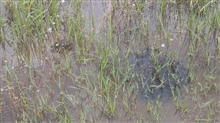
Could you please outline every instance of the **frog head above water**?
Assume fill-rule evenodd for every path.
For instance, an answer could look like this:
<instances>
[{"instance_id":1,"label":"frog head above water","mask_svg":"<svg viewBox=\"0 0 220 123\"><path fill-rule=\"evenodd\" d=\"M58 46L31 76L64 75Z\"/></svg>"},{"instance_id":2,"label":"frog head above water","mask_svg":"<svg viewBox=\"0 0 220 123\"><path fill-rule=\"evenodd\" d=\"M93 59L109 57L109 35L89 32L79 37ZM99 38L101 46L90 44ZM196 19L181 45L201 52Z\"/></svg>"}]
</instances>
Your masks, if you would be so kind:
<instances>
[{"instance_id":1,"label":"frog head above water","mask_svg":"<svg viewBox=\"0 0 220 123\"><path fill-rule=\"evenodd\" d=\"M52 47L52 51L55 51L61 53L63 52L72 50L73 46L74 45L70 42L57 42L53 44Z\"/></svg>"}]
</instances>

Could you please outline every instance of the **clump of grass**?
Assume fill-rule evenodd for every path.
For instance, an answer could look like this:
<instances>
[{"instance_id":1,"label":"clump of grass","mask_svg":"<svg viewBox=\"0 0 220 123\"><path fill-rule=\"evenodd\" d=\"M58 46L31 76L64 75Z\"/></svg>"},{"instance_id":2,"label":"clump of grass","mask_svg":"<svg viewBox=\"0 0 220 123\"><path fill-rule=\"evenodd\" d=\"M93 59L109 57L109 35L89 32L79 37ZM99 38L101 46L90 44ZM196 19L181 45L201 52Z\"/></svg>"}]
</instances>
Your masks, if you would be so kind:
<instances>
[{"instance_id":1,"label":"clump of grass","mask_svg":"<svg viewBox=\"0 0 220 123\"><path fill-rule=\"evenodd\" d=\"M156 101L156 104L151 103L153 102L148 101L147 106L147 113L149 113L150 114L149 119L149 121L151 121L155 122L153 121L160 122L162 117L161 116L161 110L162 106L161 108L162 104L162 103L158 101Z\"/></svg>"},{"instance_id":2,"label":"clump of grass","mask_svg":"<svg viewBox=\"0 0 220 123\"><path fill-rule=\"evenodd\" d=\"M219 31L219 15L214 12L218 11L218 5L216 1L180 0L173 1L165 0L157 2L141 1L132 2L126 1L114 2L109 2L109 10L103 20L104 24L98 29L95 24L96 19L95 17L96 13L92 12L92 20L87 20L85 16L88 11L83 0L62 2L25 0L15 3L11 0L7 0L5 6L7 13L7 26L10 28L5 30L4 17L0 16L0 40L2 47L5 52L4 57L7 58L7 48L5 43L12 44L14 56L18 59L5 59L4 74L0 83L3 87L1 88L6 96L0 101L1 106L9 108L14 116L12 121L19 122L83 122L92 121L98 122L104 117L104 121L119 121L127 117L126 121L159 122L163 121L163 104L158 101L148 101L145 106L145 112L140 112L136 107L140 104L137 100L140 88L136 82L136 77L133 71L135 63L131 65L129 55L140 53L152 46L166 42L167 48L157 52L153 48L151 56L154 69L154 78L161 82L157 85L150 85L154 88L162 88L166 78L158 76L162 69L166 67L170 68L168 75L172 76L178 86L180 80L174 75L178 70L175 66L173 59L177 58L181 52L179 46L186 49L188 62L190 85L185 87L186 95L176 97L174 90L180 95L181 89L173 87L173 103L181 118L186 119L192 117L192 121L196 121L217 122L219 101L215 99L219 90L218 75L219 71L218 66L219 51L219 37L217 32ZM51 44L65 41L72 43L73 49L69 52L65 50L61 53L53 53L47 48ZM168 60L161 66L158 61L158 58L165 54ZM144 75L137 78L141 80L143 88L147 84ZM215 44L216 53L214 58L211 50ZM3 102L8 99L9 104L6 106ZM204 59L203 65L199 64L201 58ZM155 36L159 37L158 41L151 38ZM5 37L6 31L10 36L10 38ZM175 8L174 14L169 12ZM199 113L189 114L190 111ZM0 112L6 109L1 107ZM176 11L180 5L181 10ZM95 31L100 28L100 32ZM170 39L174 36L174 40ZM39 63L35 63L38 59ZM99 116L100 113L104 115Z\"/></svg>"},{"instance_id":3,"label":"clump of grass","mask_svg":"<svg viewBox=\"0 0 220 123\"><path fill-rule=\"evenodd\" d=\"M3 16L1 16L0 19L0 28L1 26L0 31L0 39L1 45L3 49L4 52L5 50L5 45L4 32L4 25ZM0 14L1 14L1 13L0 12ZM4 56L5 56L5 55L4 54Z\"/></svg>"}]
</instances>

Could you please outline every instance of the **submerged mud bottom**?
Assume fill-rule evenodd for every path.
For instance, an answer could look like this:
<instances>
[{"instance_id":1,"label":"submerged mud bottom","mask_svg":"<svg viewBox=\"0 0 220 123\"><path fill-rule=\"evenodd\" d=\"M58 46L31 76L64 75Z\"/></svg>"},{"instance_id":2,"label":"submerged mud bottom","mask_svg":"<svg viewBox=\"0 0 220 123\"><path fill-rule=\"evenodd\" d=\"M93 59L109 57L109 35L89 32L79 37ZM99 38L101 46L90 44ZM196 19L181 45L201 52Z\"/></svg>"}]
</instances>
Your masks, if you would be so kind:
<instances>
[{"instance_id":1,"label":"submerged mud bottom","mask_svg":"<svg viewBox=\"0 0 220 123\"><path fill-rule=\"evenodd\" d=\"M148 101L158 101L165 102L169 101L172 97L180 96L183 89L182 89L184 85L185 85L189 82L188 73L188 69L181 63L175 60L170 59L168 58L160 52L156 50L148 50L144 52L144 53L133 56L132 57L131 63L136 65L134 67L135 79L134 79L138 84L138 88L140 95Z\"/></svg>"}]
</instances>

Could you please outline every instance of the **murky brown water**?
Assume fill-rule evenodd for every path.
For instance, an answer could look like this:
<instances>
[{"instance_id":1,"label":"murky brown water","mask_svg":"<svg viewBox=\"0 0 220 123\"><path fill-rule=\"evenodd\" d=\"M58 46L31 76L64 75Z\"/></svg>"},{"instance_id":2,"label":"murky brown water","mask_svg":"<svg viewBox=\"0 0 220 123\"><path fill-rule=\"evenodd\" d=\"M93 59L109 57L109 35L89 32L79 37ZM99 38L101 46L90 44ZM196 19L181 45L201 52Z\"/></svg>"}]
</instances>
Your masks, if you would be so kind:
<instances>
[{"instance_id":1,"label":"murky brown water","mask_svg":"<svg viewBox=\"0 0 220 123\"><path fill-rule=\"evenodd\" d=\"M103 122L110 121L127 122L138 121L143 122L150 121L154 122L158 120L164 122L194 122L198 113L205 117L202 113L206 108L212 110L208 107L216 106L218 99L220 90L214 91L208 85L210 91L204 91L208 89L201 86L207 82L204 78L211 71L212 75L216 75L217 79L209 81L219 81L219 59L214 57L214 53L215 45L209 45L215 43L219 35L212 34L209 38L211 43L207 46L210 52L210 66L207 65L207 61L202 62L204 51L197 56L193 54L192 67L188 63L189 59L187 55L190 43L189 39L188 28L185 21L189 16L185 7L171 4L166 6L168 7L161 18L158 17L160 5L155 2L149 2L144 8L143 13L138 13L134 2L126 5L121 4L116 7L113 22L114 33L112 41L119 50L120 54L125 55L129 50L131 55L140 54L147 49L154 47L164 52L167 56L172 57L184 64L186 68L193 67L193 72L198 83L192 83L187 86L183 87L183 95L171 100L167 103L158 102L151 105L152 109L147 108L151 103L141 96L137 88L131 89L132 85L128 85L124 88L128 90L134 91L131 95L122 93L128 93L123 90L116 96L120 97L117 101L123 103L118 103L114 117L108 118L104 109L106 101L101 96L101 88L97 87L98 75L99 71L96 59L99 59L94 54L97 50L96 44L101 43L106 44L105 40L109 40L108 20L110 16L112 6L107 2L85 2L83 5L85 11L84 15L87 21L86 26L87 30L86 35L95 30L95 34L94 51L89 51L89 56L81 58L75 54L80 52L70 52L67 57L50 51L50 45L60 40L55 38L53 33L47 33L45 40L45 53L36 57L32 55L30 65L21 58L26 56L24 54L19 60L16 51L7 44L5 52L0 48L0 69L1 80L0 78L1 89L3 87L1 102L1 118L3 122L12 122L23 118L19 114L25 113L22 106L17 103L21 100L26 100L28 104L45 108L44 113L42 108L37 112L31 111L27 113L39 118L37 122L59 121L58 115L53 113L46 105L57 107L55 109L62 114L70 114L74 121L79 122L83 119L89 122ZM61 4L60 13L61 18L66 15L68 3ZM207 95L207 97L195 96L195 88L199 89ZM7 14L3 3L1 3L1 10L5 21ZM164 27L168 27L167 35L158 27L162 22ZM65 25L62 25L61 38L62 40L67 34L65 29ZM10 41L10 32L5 24L6 31L6 40ZM92 12L94 15L95 27L90 24L92 21ZM61 104L62 100L67 100L65 104ZM198 106L204 106L205 108L200 110ZM125 106L123 101L130 102ZM143 27L147 27L148 30L143 31ZM119 41L118 38L123 39L123 43ZM19 92L12 95L12 91ZM24 97L30 97L27 99L19 99ZM162 43L167 47L161 47ZM213 121L220 121L218 116L218 119ZM205 103L211 100L211 102L206 104ZM6 57L2 56L6 53ZM7 85L11 85L12 89ZM177 106L179 104L182 106Z\"/></svg>"}]
</instances>

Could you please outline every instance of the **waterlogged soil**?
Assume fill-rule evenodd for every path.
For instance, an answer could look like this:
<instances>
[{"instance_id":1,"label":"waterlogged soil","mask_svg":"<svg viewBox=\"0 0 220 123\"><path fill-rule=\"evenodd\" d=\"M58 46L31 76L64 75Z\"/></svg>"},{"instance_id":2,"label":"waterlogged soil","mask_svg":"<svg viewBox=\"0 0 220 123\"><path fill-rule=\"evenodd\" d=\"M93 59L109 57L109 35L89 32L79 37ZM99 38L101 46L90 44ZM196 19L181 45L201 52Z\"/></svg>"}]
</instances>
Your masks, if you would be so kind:
<instances>
[{"instance_id":1,"label":"waterlogged soil","mask_svg":"<svg viewBox=\"0 0 220 123\"><path fill-rule=\"evenodd\" d=\"M106 102L102 100L99 95L96 97L93 96L102 93L97 86L97 77L99 72L93 62L97 60L97 57L90 59L91 58L78 60L80 57L74 57L72 52L68 53L69 58L63 57L66 55L61 55L63 50L67 50L72 49L70 44L57 44L55 38L53 44L54 44L53 53L49 50L48 56L42 56L42 59L39 59L40 63L33 67L17 62L15 58L17 54L12 48L6 45L7 53L6 58L3 58L3 49L0 49L0 61L2 61L0 73L1 77L0 82L1 86L4 87L1 100L2 102L0 110L2 114L0 118L2 121L13 122L22 118L23 109L25 110L26 103L22 102L26 96L22 96L21 94L28 95L28 105L41 107L41 99L49 101L44 104L46 105L55 105L57 112L61 112L62 116L66 112L62 106L66 107L72 116L75 122L79 122L82 114L90 121L99 122L99 118L101 113L105 112L104 108ZM158 114L162 117L162 121L173 122L178 122L184 119L190 119L188 122L194 121L195 115L198 112L208 117L209 111L211 112L210 107L217 107L210 100L202 101L202 97L200 103L204 105L198 107L195 103L200 101L196 100L193 100L189 94L183 98L179 108L176 103L166 103L170 100L175 102L174 98L182 95L185 91L184 87L189 85L188 84L191 80L188 75L188 69L186 66L186 55L187 47L183 43L185 39L187 43L189 38L185 38L185 32L184 28L180 27L181 30L176 29L174 21L176 17L172 8L167 12L168 18L163 20L168 23L164 25L171 27L171 43L173 46L169 50L173 51L181 49L179 52L182 59L182 61L172 57L168 54L159 50L153 50L149 49L142 52L129 55L129 58L123 61L129 61L129 67L133 66L130 75L124 78L123 73L119 76L123 79L138 85L138 87L134 89L139 95L137 101L135 96L129 100L127 105L120 102L127 98L128 98L123 89L121 88L122 94L118 94L120 97L118 102L120 103L115 112L115 115L124 120L122 121L131 121L144 118L142 121L150 121L149 119L153 117L152 112L146 111L148 105L147 101L159 101L163 103L162 110L158 110ZM146 14L145 18L148 22L149 29L148 36L141 38L140 42L144 42L146 40L147 43L152 44L156 41L159 41L159 45L164 44L168 45L156 27L158 23L156 18L157 4L147 4L144 14ZM94 10L89 11L87 13L94 12L96 26L98 26L103 15L102 6L101 2L94 2ZM41 111L46 111L45 116L39 116L39 122L44 122L48 120L55 119L54 122L59 121L54 118L59 116L49 109ZM125 45L131 49L134 48L134 52L140 49L148 47L140 44L141 47L133 46L133 43ZM200 87L205 81L204 77L201 80L202 84L198 83L201 91L202 89L205 94L207 89ZM175 112L180 109L184 109L184 104L189 105L185 112ZM212 95L209 92L208 98L214 97L218 99L219 95L216 93ZM134 25L135 28L143 25L135 25L139 21L135 16L131 19L137 20ZM204 76L205 73L202 72L206 66L197 73L201 73L197 77ZM135 4L131 4L129 9L136 10ZM116 27L121 24L116 23L119 19L115 16L115 23ZM59 102L64 99L66 100L66 104L62 105ZM106 116L103 116L100 121L106 122ZM131 30L126 38L127 39L131 39ZM51 38L48 38L47 42L56 37L51 34ZM97 33L102 32L102 29L96 28ZM183 118L182 114L188 112L189 112L187 116ZM5 89L8 83L11 84L9 89ZM90 16L93 14L88 14L88 20L92 20ZM192 92L198 88L193 88L188 90ZM120 7L119 10L125 10L125 7ZM31 64L35 64L36 60L32 60ZM10 91L16 93L15 95L11 95ZM123 25L125 21L122 21L122 27L127 28ZM139 32L133 34L136 36L141 32ZM213 75L219 75L218 71ZM130 113L126 112L126 106ZM87 2L88 5L92 6L92 4ZM132 13L129 10L126 14ZM105 15L109 15L107 10ZM61 13L66 13L66 11L61 11ZM118 30L120 33L125 31ZM119 121L116 119L111 118L115 121ZM194 91L198 94L200 91ZM123 60L125 56L120 58ZM119 63L118 67L122 67ZM219 68L215 66L211 68ZM115 14L115 15L122 16L119 14ZM109 66L111 67L111 60ZM73 105L71 101L75 102ZM206 109L202 107L209 107ZM136 15L135 11L132 12ZM83 62L78 65L82 60ZM105 53L105 47L103 51Z\"/></svg>"},{"instance_id":2,"label":"waterlogged soil","mask_svg":"<svg viewBox=\"0 0 220 123\"><path fill-rule=\"evenodd\" d=\"M189 83L190 79L188 76L188 70L184 63L175 59L170 58L166 55L158 50L151 50L150 49L141 53L134 55L129 58L131 64L134 64L135 82L139 83L138 84L138 88L140 96L145 99L149 101L156 101L167 102L173 97L180 96L183 90L182 88Z\"/></svg>"}]
</instances>

